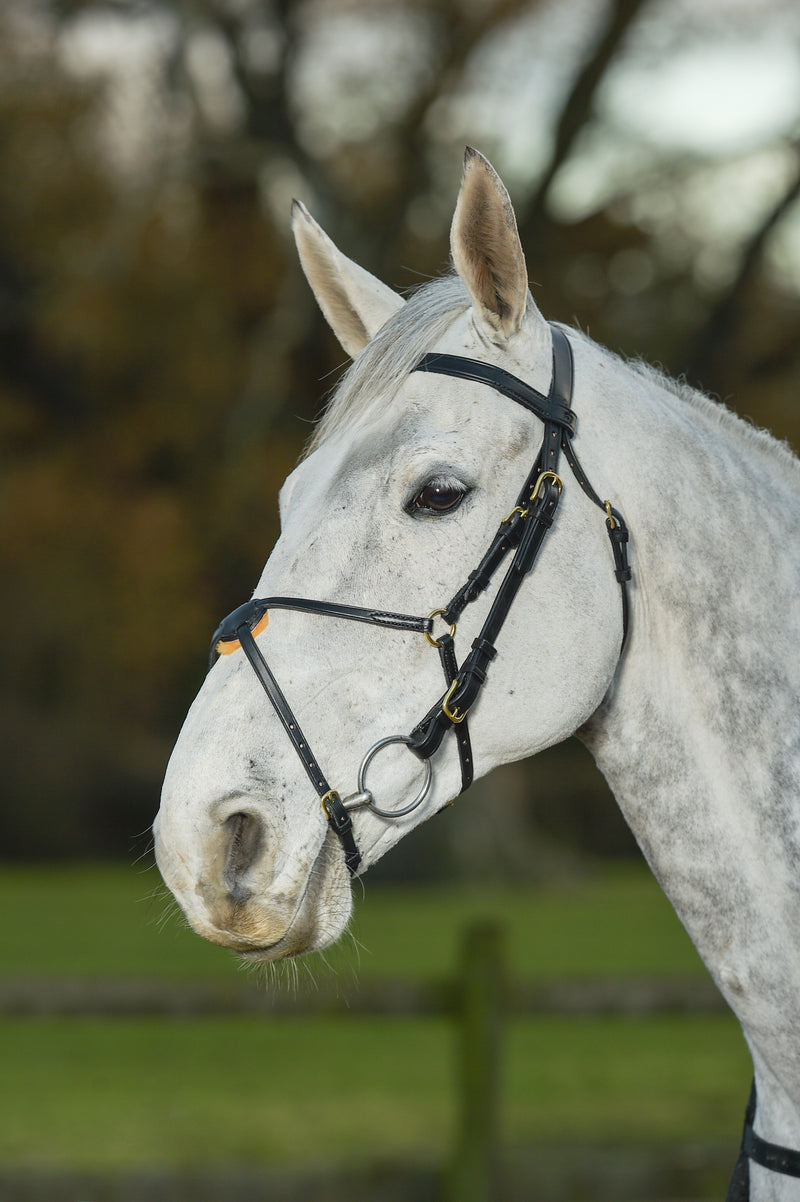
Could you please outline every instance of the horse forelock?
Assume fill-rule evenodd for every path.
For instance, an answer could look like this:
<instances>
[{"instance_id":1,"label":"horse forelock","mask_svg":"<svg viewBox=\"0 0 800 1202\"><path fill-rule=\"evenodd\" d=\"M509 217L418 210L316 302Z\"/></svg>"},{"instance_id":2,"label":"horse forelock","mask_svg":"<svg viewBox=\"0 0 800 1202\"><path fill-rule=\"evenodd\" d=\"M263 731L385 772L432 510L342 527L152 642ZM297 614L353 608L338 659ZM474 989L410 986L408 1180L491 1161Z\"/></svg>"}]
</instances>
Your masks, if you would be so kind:
<instances>
[{"instance_id":1,"label":"horse forelock","mask_svg":"<svg viewBox=\"0 0 800 1202\"><path fill-rule=\"evenodd\" d=\"M470 307L469 295L458 275L448 275L427 282L410 294L405 305L380 329L346 371L333 391L306 450L307 455L333 435L362 421L378 403L384 404L392 398L424 354L434 349L437 342L457 317Z\"/></svg>"}]
</instances>

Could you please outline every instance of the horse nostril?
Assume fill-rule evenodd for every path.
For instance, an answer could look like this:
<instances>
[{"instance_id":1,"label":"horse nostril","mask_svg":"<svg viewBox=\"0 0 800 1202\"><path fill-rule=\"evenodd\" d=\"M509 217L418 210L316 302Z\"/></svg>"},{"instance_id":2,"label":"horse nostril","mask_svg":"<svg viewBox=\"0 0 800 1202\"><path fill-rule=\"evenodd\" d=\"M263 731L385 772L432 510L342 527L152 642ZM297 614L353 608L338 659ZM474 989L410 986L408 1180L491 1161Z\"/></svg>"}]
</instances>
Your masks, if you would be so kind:
<instances>
[{"instance_id":1,"label":"horse nostril","mask_svg":"<svg viewBox=\"0 0 800 1202\"><path fill-rule=\"evenodd\" d=\"M259 818L252 813L238 812L230 816L224 824L228 831L230 839L224 875L225 885L233 902L245 902L251 897L252 891L243 883L242 879L250 867L260 856L264 842L264 828Z\"/></svg>"}]
</instances>

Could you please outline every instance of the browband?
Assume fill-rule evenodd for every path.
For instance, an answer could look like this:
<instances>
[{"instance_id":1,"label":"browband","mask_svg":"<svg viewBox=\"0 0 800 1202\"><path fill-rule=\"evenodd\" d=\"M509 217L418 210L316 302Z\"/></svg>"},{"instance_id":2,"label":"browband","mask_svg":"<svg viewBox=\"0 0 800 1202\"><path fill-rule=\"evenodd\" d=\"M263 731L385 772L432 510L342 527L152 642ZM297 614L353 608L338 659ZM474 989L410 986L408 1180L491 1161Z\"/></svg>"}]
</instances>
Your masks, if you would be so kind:
<instances>
[{"instance_id":1,"label":"browband","mask_svg":"<svg viewBox=\"0 0 800 1202\"><path fill-rule=\"evenodd\" d=\"M498 392L529 410L543 421L553 421L572 435L576 432L577 416L564 398L571 398L571 371L569 380L563 380L562 374L554 370L553 383L558 382L560 396L552 388L550 396L545 396L522 380L498 366L469 358L446 354L428 353L420 360L414 370L461 378L488 385ZM557 341L554 337L554 355Z\"/></svg>"}]
</instances>

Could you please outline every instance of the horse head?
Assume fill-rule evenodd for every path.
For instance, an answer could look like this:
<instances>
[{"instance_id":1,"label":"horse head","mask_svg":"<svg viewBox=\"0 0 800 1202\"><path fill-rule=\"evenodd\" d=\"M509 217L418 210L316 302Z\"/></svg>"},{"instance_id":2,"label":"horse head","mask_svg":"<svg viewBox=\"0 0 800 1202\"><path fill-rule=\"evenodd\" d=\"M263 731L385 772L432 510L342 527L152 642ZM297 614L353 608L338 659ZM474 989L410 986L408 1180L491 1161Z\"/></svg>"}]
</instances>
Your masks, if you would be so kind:
<instances>
[{"instance_id":1,"label":"horse head","mask_svg":"<svg viewBox=\"0 0 800 1202\"><path fill-rule=\"evenodd\" d=\"M469 150L450 234L454 274L425 285L406 300L342 254L301 205L294 205L293 225L301 262L317 301L352 362L305 454L280 491L281 533L259 581L252 602L218 631L219 656L191 708L170 760L155 828L157 864L195 931L252 959L274 959L324 947L341 935L350 915L350 873L366 869L412 828L448 804L471 778L568 737L599 708L615 676L624 631L616 576L622 581L621 518L608 506L605 527L586 474L568 460L582 487L564 490L558 472L546 470L569 440L569 397L557 397L553 332L532 301L516 222L506 189L485 158ZM592 447L594 417L589 403L581 417L589 476L603 489L603 467ZM517 575L509 586L497 567L502 558ZM494 607L506 610L487 636L487 622ZM507 605L503 589L513 588L516 603Z\"/></svg>"}]
</instances>

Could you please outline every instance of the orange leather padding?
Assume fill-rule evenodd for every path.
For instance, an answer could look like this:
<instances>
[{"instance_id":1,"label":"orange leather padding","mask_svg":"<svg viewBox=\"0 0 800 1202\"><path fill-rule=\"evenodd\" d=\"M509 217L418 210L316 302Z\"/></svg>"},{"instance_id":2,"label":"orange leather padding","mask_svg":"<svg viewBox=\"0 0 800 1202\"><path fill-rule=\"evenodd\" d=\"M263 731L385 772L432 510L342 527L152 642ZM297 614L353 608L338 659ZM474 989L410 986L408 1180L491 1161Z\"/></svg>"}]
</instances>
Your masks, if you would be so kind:
<instances>
[{"instance_id":1,"label":"orange leather padding","mask_svg":"<svg viewBox=\"0 0 800 1202\"><path fill-rule=\"evenodd\" d=\"M239 640L226 641L220 640L217 644L215 650L222 655L229 655L241 647ZM268 625L269 615L267 610L262 617L252 630L254 638L263 631Z\"/></svg>"}]
</instances>

